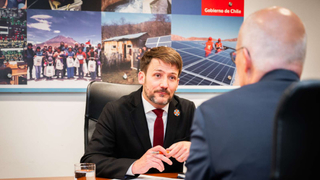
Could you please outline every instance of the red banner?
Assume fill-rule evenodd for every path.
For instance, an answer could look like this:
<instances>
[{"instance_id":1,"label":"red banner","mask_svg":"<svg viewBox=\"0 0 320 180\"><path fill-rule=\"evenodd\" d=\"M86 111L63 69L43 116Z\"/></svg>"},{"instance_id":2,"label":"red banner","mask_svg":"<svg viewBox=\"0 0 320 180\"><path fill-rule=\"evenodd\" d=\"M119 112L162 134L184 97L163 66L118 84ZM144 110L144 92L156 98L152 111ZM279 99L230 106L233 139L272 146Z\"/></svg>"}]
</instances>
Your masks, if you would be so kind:
<instances>
[{"instance_id":1,"label":"red banner","mask_svg":"<svg viewBox=\"0 0 320 180\"><path fill-rule=\"evenodd\" d=\"M202 15L213 16L236 16L243 17L244 15L244 0L202 0Z\"/></svg>"}]
</instances>

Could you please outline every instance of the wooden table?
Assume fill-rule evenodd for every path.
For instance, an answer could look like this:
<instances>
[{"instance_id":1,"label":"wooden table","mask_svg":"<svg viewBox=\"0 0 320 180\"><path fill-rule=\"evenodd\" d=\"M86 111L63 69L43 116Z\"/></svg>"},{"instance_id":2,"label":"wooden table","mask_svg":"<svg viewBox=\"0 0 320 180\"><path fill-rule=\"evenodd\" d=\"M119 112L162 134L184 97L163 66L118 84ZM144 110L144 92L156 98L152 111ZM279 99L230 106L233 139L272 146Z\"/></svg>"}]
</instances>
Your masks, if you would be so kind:
<instances>
[{"instance_id":1,"label":"wooden table","mask_svg":"<svg viewBox=\"0 0 320 180\"><path fill-rule=\"evenodd\" d=\"M24 65L19 68L17 64L7 64L7 67L10 67L12 70L12 77L13 81L9 82L14 85L18 85L19 83L19 76L23 75L23 76L27 77L27 71L28 69L27 64Z\"/></svg>"},{"instance_id":2,"label":"wooden table","mask_svg":"<svg viewBox=\"0 0 320 180\"><path fill-rule=\"evenodd\" d=\"M4 179L0 179L1 180L74 180L74 177L44 177L42 178L20 178ZM154 174L147 174L147 175L163 177L172 178L177 178L178 173L156 173ZM111 179L103 178L98 178L97 176L96 180L109 180Z\"/></svg>"}]
</instances>

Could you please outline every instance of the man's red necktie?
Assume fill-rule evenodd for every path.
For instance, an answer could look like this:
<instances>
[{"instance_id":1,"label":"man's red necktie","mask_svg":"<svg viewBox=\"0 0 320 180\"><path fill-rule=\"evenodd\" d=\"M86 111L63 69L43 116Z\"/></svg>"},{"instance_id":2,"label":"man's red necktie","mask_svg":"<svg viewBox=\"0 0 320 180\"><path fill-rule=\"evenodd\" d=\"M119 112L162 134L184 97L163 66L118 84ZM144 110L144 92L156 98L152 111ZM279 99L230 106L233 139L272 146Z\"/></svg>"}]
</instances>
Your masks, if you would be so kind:
<instances>
[{"instance_id":1,"label":"man's red necktie","mask_svg":"<svg viewBox=\"0 0 320 180\"><path fill-rule=\"evenodd\" d=\"M163 121L162 117L163 111L162 109L154 109L153 111L157 116L157 117L154 124L154 130L153 143L153 147L157 146L158 145L163 146L164 132L164 128Z\"/></svg>"}]
</instances>

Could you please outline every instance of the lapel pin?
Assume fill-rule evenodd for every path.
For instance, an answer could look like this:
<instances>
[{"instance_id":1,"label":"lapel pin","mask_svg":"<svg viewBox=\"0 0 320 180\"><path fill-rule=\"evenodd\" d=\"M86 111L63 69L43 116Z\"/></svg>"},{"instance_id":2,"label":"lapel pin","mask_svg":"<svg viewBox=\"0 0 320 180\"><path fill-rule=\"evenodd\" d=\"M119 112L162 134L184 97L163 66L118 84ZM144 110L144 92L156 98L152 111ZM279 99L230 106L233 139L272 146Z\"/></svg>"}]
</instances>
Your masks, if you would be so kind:
<instances>
[{"instance_id":1,"label":"lapel pin","mask_svg":"<svg viewBox=\"0 0 320 180\"><path fill-rule=\"evenodd\" d=\"M177 109L174 110L174 115L176 116L180 116L180 111Z\"/></svg>"}]
</instances>

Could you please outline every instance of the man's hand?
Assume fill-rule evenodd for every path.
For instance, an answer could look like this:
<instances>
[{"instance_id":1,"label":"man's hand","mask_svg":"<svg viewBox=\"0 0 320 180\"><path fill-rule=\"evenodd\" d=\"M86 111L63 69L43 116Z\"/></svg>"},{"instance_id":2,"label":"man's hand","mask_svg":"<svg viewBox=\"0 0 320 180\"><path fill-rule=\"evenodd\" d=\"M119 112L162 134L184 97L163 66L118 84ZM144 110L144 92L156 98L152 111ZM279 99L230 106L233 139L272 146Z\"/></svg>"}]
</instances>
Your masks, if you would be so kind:
<instances>
[{"instance_id":1,"label":"man's hand","mask_svg":"<svg viewBox=\"0 0 320 180\"><path fill-rule=\"evenodd\" d=\"M177 161L182 162L186 161L189 155L190 145L191 147L191 142L187 141L180 141L182 142L178 142L170 146L167 150L170 151L169 156L170 157L174 157Z\"/></svg>"},{"instance_id":2,"label":"man's hand","mask_svg":"<svg viewBox=\"0 0 320 180\"><path fill-rule=\"evenodd\" d=\"M141 158L134 162L134 163L132 166L132 173L135 174L143 174L147 172L150 168L155 168L159 170L161 173L164 169L164 166L162 161L166 162L167 164L172 165L172 161L167 157L165 156L169 156L165 149L159 145L148 150ZM155 152L160 152L163 154L155 154Z\"/></svg>"}]
</instances>

